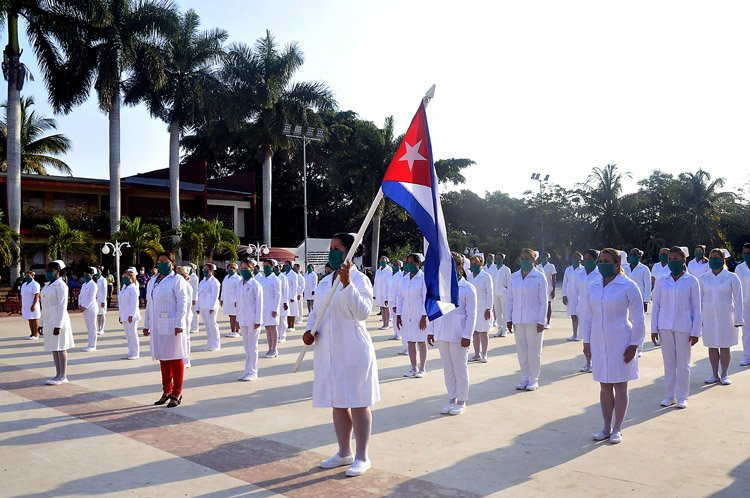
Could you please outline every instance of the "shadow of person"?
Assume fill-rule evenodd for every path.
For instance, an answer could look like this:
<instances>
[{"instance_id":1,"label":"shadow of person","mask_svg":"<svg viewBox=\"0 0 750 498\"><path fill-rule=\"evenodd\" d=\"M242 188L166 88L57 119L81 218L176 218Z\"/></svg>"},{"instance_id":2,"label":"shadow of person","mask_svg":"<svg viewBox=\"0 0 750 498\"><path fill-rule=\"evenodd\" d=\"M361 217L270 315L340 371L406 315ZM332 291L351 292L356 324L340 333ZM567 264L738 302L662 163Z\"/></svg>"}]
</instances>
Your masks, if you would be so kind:
<instances>
[{"instance_id":1,"label":"shadow of person","mask_svg":"<svg viewBox=\"0 0 750 498\"><path fill-rule=\"evenodd\" d=\"M729 476L734 477L734 482L727 487L710 495L711 498L745 498L750 496L750 457L729 472Z\"/></svg>"}]
</instances>

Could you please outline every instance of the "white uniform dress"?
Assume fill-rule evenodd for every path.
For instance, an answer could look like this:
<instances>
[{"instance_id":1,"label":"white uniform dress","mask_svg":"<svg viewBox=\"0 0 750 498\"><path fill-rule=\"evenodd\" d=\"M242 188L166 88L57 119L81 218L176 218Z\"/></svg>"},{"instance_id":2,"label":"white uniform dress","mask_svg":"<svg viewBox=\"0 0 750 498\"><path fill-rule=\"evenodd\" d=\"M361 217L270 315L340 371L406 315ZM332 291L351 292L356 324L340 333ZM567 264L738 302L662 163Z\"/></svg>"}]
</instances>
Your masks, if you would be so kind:
<instances>
[{"instance_id":1,"label":"white uniform dress","mask_svg":"<svg viewBox=\"0 0 750 498\"><path fill-rule=\"evenodd\" d=\"M42 311L41 322L44 332L44 347L46 352L59 351L65 351L74 347L74 341L72 327L69 315L67 310L68 300L68 286L60 277L53 282L47 283L41 290ZM54 328L60 328L59 335L54 335Z\"/></svg>"},{"instance_id":2,"label":"white uniform dress","mask_svg":"<svg viewBox=\"0 0 750 498\"><path fill-rule=\"evenodd\" d=\"M711 271L708 264L708 259L704 262L700 262L693 259L688 263L687 267L687 271L691 274L698 278L705 273Z\"/></svg>"},{"instance_id":3,"label":"white uniform dress","mask_svg":"<svg viewBox=\"0 0 750 498\"><path fill-rule=\"evenodd\" d=\"M189 292L187 288L189 284L182 276L172 273L157 283L158 276L151 277L147 285L147 303L144 321L144 328L150 330L151 352L153 360L164 361L188 358L189 354L186 311L188 307ZM180 328L183 332L175 335L175 328Z\"/></svg>"},{"instance_id":4,"label":"white uniform dress","mask_svg":"<svg viewBox=\"0 0 750 498\"><path fill-rule=\"evenodd\" d=\"M256 328L256 324L261 326L263 322L263 290L260 283L257 279L253 278L246 280L242 279L239 288L238 303L238 319L241 333L243 340L243 346L245 353L245 367L243 377L256 378L258 373L258 354L257 349L259 336L261 328L260 326Z\"/></svg>"},{"instance_id":5,"label":"white uniform dress","mask_svg":"<svg viewBox=\"0 0 750 498\"><path fill-rule=\"evenodd\" d=\"M502 334L506 329L506 307L509 285L510 287L511 272L509 267L503 264L502 266L496 267L493 276L493 317L494 323L498 328Z\"/></svg>"},{"instance_id":6,"label":"white uniform dress","mask_svg":"<svg viewBox=\"0 0 750 498\"><path fill-rule=\"evenodd\" d=\"M667 264L663 265L662 266L661 262L657 262L652 265L651 274L655 282L659 280L660 278L671 275L671 272Z\"/></svg>"},{"instance_id":7,"label":"white uniform dress","mask_svg":"<svg viewBox=\"0 0 750 498\"><path fill-rule=\"evenodd\" d=\"M221 348L219 332L217 321L217 315L219 307L220 282L212 275L207 278L202 279L199 284L197 300L197 305L207 333L208 341L208 348L218 350Z\"/></svg>"},{"instance_id":8,"label":"white uniform dress","mask_svg":"<svg viewBox=\"0 0 750 498\"><path fill-rule=\"evenodd\" d=\"M552 294L555 290L553 284L553 276L557 274L556 266L548 261L545 265L539 265L538 268L542 271L545 276L547 281L548 295L548 301L552 301Z\"/></svg>"},{"instance_id":9,"label":"white uniform dress","mask_svg":"<svg viewBox=\"0 0 750 498\"><path fill-rule=\"evenodd\" d=\"M398 314L401 318L402 325L401 332L407 342L425 342L428 334L427 329L421 330L419 326L422 317L426 315L425 307L426 293L426 289L423 272L420 269L413 277L407 276L404 280L400 289Z\"/></svg>"},{"instance_id":10,"label":"white uniform dress","mask_svg":"<svg viewBox=\"0 0 750 498\"><path fill-rule=\"evenodd\" d=\"M96 319L98 312L98 302L97 298L98 288L97 283L90 279L82 285L79 291L78 300L78 306L84 309L83 315L85 323L87 327L88 337L88 348L96 348L97 344L97 326Z\"/></svg>"},{"instance_id":11,"label":"white uniform dress","mask_svg":"<svg viewBox=\"0 0 750 498\"><path fill-rule=\"evenodd\" d=\"M378 372L374 348L365 324L373 305L373 290L369 279L355 267L350 272L350 284L345 288L339 286L319 326L314 346L314 362L313 407L355 408L371 406L380 399ZM310 315L309 323L315 323L322 304L332 290L333 274L322 278L316 289L314 308Z\"/></svg>"},{"instance_id":12,"label":"white uniform dress","mask_svg":"<svg viewBox=\"0 0 750 498\"><path fill-rule=\"evenodd\" d=\"M485 333L489 331L493 322L492 311L494 295L492 277L483 267L475 277L470 271L468 279L475 289L477 297L475 331ZM486 310L490 310L490 317L488 320L485 316Z\"/></svg>"},{"instance_id":13,"label":"white uniform dress","mask_svg":"<svg viewBox=\"0 0 750 498\"><path fill-rule=\"evenodd\" d=\"M287 281L288 289L288 295L289 309L287 315L289 317L296 317L300 316L299 304L296 296L302 293L302 288L300 288L296 273L292 269L287 273L284 274Z\"/></svg>"},{"instance_id":14,"label":"white uniform dress","mask_svg":"<svg viewBox=\"0 0 750 498\"><path fill-rule=\"evenodd\" d=\"M26 320L39 319L41 316L40 304L35 302L35 296L40 293L40 287L39 283L32 279L30 282L24 282L20 287L22 317Z\"/></svg>"},{"instance_id":15,"label":"white uniform dress","mask_svg":"<svg viewBox=\"0 0 750 498\"><path fill-rule=\"evenodd\" d=\"M191 296L192 296L190 304L191 305L190 324L190 333L197 332L199 328L199 317L197 312L197 297L198 293L199 279L195 272L192 272L189 276L189 284L191 288ZM193 301L195 301L195 305L193 305Z\"/></svg>"},{"instance_id":16,"label":"white uniform dress","mask_svg":"<svg viewBox=\"0 0 750 498\"><path fill-rule=\"evenodd\" d=\"M570 310L575 310L575 301L577 280L581 275L585 275L585 268L580 264L576 267L570 265L566 268L563 275L562 292L563 297L565 297L567 302L566 309L568 316L572 316L575 314Z\"/></svg>"},{"instance_id":17,"label":"white uniform dress","mask_svg":"<svg viewBox=\"0 0 750 498\"><path fill-rule=\"evenodd\" d=\"M579 324L579 331L584 342L590 344L592 359L592 370L594 380L601 383L620 383L637 379L639 375L637 354L628 364L624 362L623 355L629 345L640 347L645 337L645 316L643 306L643 299L636 283L620 273L604 287L602 277L588 280L588 294L585 301L578 305L586 308L585 312L579 315L582 320Z\"/></svg>"},{"instance_id":18,"label":"white uniform dress","mask_svg":"<svg viewBox=\"0 0 750 498\"><path fill-rule=\"evenodd\" d=\"M701 294L702 328L703 344L709 348L728 348L738 343L738 326L744 325L743 304L743 295L740 280L738 276L724 268L718 275L710 271L701 275L699 279Z\"/></svg>"},{"instance_id":19,"label":"white uniform dress","mask_svg":"<svg viewBox=\"0 0 750 498\"><path fill-rule=\"evenodd\" d=\"M222 308L223 308L225 314L229 316L237 316L238 312L237 306L239 293L239 287L242 282L242 278L236 274L226 276L221 284L220 301L223 302Z\"/></svg>"},{"instance_id":20,"label":"white uniform dress","mask_svg":"<svg viewBox=\"0 0 750 498\"><path fill-rule=\"evenodd\" d=\"M735 267L735 273L740 280L743 294L743 317L750 317L750 270L746 262L743 262ZM744 361L750 364L750 327L744 326L742 334Z\"/></svg>"},{"instance_id":21,"label":"white uniform dress","mask_svg":"<svg viewBox=\"0 0 750 498\"><path fill-rule=\"evenodd\" d=\"M305 274L304 277L305 281L304 294L304 299L310 301L314 300L314 293L317 286L318 280L318 275L313 271Z\"/></svg>"},{"instance_id":22,"label":"white uniform dress","mask_svg":"<svg viewBox=\"0 0 750 498\"><path fill-rule=\"evenodd\" d=\"M644 304L651 301L652 288L651 277L651 272L647 266L639 262L634 269L631 269L630 264L627 264L622 267L626 276L632 280L637 284L642 296Z\"/></svg>"},{"instance_id":23,"label":"white uniform dress","mask_svg":"<svg viewBox=\"0 0 750 498\"><path fill-rule=\"evenodd\" d=\"M98 303L97 312L98 315L105 315L107 311L107 290L108 285L107 278L102 275L101 274L96 282L97 288L97 299Z\"/></svg>"},{"instance_id":24,"label":"white uniform dress","mask_svg":"<svg viewBox=\"0 0 750 498\"><path fill-rule=\"evenodd\" d=\"M258 279L259 284L261 284L263 296L263 311L262 324L265 326L278 326L280 322L281 292L281 284L278 278L275 274L271 273L269 276L261 275ZM276 317L273 316L273 312L276 312Z\"/></svg>"},{"instance_id":25,"label":"white uniform dress","mask_svg":"<svg viewBox=\"0 0 750 498\"><path fill-rule=\"evenodd\" d=\"M140 355L140 348L137 330L138 330L138 323L140 319L138 284L130 284L122 287L118 294L118 300L119 316L125 332L128 346L128 358L138 358ZM128 317L132 317L132 322L128 322Z\"/></svg>"},{"instance_id":26,"label":"white uniform dress","mask_svg":"<svg viewBox=\"0 0 750 498\"><path fill-rule=\"evenodd\" d=\"M280 317L277 329L279 342L282 342L286 340L286 334L288 326L287 318L289 311L289 283L284 272L280 272L277 276L280 285L281 293L281 304L279 310ZM286 305L287 309L284 309L284 305Z\"/></svg>"},{"instance_id":27,"label":"white uniform dress","mask_svg":"<svg viewBox=\"0 0 750 498\"><path fill-rule=\"evenodd\" d=\"M537 325L546 323L547 302L548 297L547 280L544 273L532 269L524 278L521 269L512 274L507 307L508 311L507 322L513 322L518 358L521 374L521 383L525 386L538 384L541 368L541 355L544 333L537 332Z\"/></svg>"},{"instance_id":28,"label":"white uniform dress","mask_svg":"<svg viewBox=\"0 0 750 498\"><path fill-rule=\"evenodd\" d=\"M388 288L390 279L392 276L392 272L388 266L381 268L376 271L374 281L374 286L375 304L380 307L386 307L385 303L388 299Z\"/></svg>"},{"instance_id":29,"label":"white uniform dress","mask_svg":"<svg viewBox=\"0 0 750 498\"><path fill-rule=\"evenodd\" d=\"M304 276L298 272L293 271L292 272L297 280L297 292L294 297L296 301L297 305L297 313L296 317L301 319L303 316L303 307L304 293L306 282Z\"/></svg>"},{"instance_id":30,"label":"white uniform dress","mask_svg":"<svg viewBox=\"0 0 750 498\"><path fill-rule=\"evenodd\" d=\"M443 365L444 377L449 399L456 399L462 401L468 401L469 383L469 376L467 360L469 349L460 345L462 338L471 339L475 328L476 314L476 292L472 284L461 278L458 283L458 305L456 309L440 317L431 323L433 333L437 342Z\"/></svg>"}]
</instances>

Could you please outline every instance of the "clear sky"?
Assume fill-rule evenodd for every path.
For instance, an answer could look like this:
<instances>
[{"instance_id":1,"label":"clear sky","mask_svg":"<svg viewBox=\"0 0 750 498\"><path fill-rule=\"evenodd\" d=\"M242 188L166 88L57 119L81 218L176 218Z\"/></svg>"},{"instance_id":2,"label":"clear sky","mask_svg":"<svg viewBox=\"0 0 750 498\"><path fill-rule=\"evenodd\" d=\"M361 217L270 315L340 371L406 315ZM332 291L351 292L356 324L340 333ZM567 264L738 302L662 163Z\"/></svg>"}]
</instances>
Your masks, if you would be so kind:
<instances>
[{"instance_id":1,"label":"clear sky","mask_svg":"<svg viewBox=\"0 0 750 498\"><path fill-rule=\"evenodd\" d=\"M550 174L553 181L569 186L584 180L591 168L614 161L639 179L657 168L673 173L700 168L727 179L732 189L745 186L750 179L750 34L747 28L750 6L748 1L559 1L362 1L340 0L316 1L180 0L179 7L196 9L205 28L221 27L229 31L231 41L254 42L268 27L280 43L299 41L306 57L300 79L323 80L331 86L342 109L350 109L379 124L389 115L395 115L398 132L403 132L426 89L434 82L438 89L428 112L435 158L469 157L478 163L467 171L468 187L479 193L492 189L517 194L532 187L529 177L534 170ZM67 116L58 116L59 128L73 140L73 152L66 157L75 175L107 178L107 120L93 99ZM166 166L168 157L167 125L150 117L144 107L125 108L122 115L122 164L123 176ZM24 94L34 94L40 111L50 113L43 84L29 48L22 58L39 78L25 87ZM634 180L625 186L635 190Z\"/></svg>"}]
</instances>

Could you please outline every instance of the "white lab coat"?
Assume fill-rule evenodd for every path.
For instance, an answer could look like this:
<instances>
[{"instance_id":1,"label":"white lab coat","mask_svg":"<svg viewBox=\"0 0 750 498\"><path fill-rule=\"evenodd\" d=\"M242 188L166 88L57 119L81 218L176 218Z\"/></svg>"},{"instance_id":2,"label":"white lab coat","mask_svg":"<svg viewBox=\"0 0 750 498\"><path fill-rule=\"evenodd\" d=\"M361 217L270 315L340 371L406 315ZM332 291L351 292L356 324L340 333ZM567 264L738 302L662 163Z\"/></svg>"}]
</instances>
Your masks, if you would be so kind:
<instances>
[{"instance_id":1,"label":"white lab coat","mask_svg":"<svg viewBox=\"0 0 750 498\"><path fill-rule=\"evenodd\" d=\"M493 292L495 296L502 296L507 297L510 285L511 275L511 271L509 267L503 264L500 268L495 267L493 277Z\"/></svg>"},{"instance_id":2,"label":"white lab coat","mask_svg":"<svg viewBox=\"0 0 750 498\"><path fill-rule=\"evenodd\" d=\"M426 293L426 289L423 272L420 270L412 277L408 274L404 279L400 288L398 301L399 305L397 314L401 317L402 326L401 331L407 342L425 342L427 337L428 332L427 328L420 330L419 325L422 317L426 315L425 307Z\"/></svg>"},{"instance_id":3,"label":"white lab coat","mask_svg":"<svg viewBox=\"0 0 750 498\"><path fill-rule=\"evenodd\" d=\"M492 313L494 292L493 289L492 275L483 268L482 268L475 277L470 271L468 279L470 283L474 286L477 297L475 332L489 332L493 322ZM486 320L485 315L486 310L490 310L490 318Z\"/></svg>"},{"instance_id":4,"label":"white lab coat","mask_svg":"<svg viewBox=\"0 0 750 498\"><path fill-rule=\"evenodd\" d=\"M40 285L34 279L30 282L24 282L20 287L22 316L24 320L39 319L41 316L40 303L35 303L35 296L40 293Z\"/></svg>"},{"instance_id":5,"label":"white lab coat","mask_svg":"<svg viewBox=\"0 0 750 498\"><path fill-rule=\"evenodd\" d=\"M377 364L374 348L365 324L373 305L373 291L369 279L354 267L350 272L350 284L346 288L338 287L330 304L319 324L314 347L314 364L313 407L351 408L371 406L380 399ZM309 322L314 324L328 295L332 290L333 273L322 279L316 289L314 308L310 315Z\"/></svg>"},{"instance_id":6,"label":"white lab coat","mask_svg":"<svg viewBox=\"0 0 750 498\"><path fill-rule=\"evenodd\" d=\"M743 294L739 277L725 268L718 275L710 271L701 275L699 279L701 294L702 328L703 343L708 348L727 348L738 344L738 326L744 325Z\"/></svg>"},{"instance_id":7,"label":"white lab coat","mask_svg":"<svg viewBox=\"0 0 750 498\"><path fill-rule=\"evenodd\" d=\"M578 305L587 308L585 312L579 315L579 333L584 343L589 343L591 348L593 377L595 381L603 383L619 383L637 379L639 375L637 354L629 364L624 362L623 356L628 346L641 346L645 336L645 316L643 306L643 299L636 283L620 273L604 287L602 277L589 279L587 299Z\"/></svg>"},{"instance_id":8,"label":"white lab coat","mask_svg":"<svg viewBox=\"0 0 750 498\"><path fill-rule=\"evenodd\" d=\"M657 262L652 265L651 271L651 275L654 279L655 282L664 277L672 274L668 266L669 265L662 265L661 262Z\"/></svg>"},{"instance_id":9,"label":"white lab coat","mask_svg":"<svg viewBox=\"0 0 750 498\"><path fill-rule=\"evenodd\" d=\"M374 283L375 304L380 307L386 307L385 303L388 299L388 290L389 282L392 276L392 272L388 266L384 268L378 269L375 274Z\"/></svg>"},{"instance_id":10,"label":"white lab coat","mask_svg":"<svg viewBox=\"0 0 750 498\"><path fill-rule=\"evenodd\" d=\"M219 307L220 283L212 274L210 277L202 279L199 284L198 289L197 306L199 311L208 310L214 310L214 315Z\"/></svg>"},{"instance_id":11,"label":"white lab coat","mask_svg":"<svg viewBox=\"0 0 750 498\"><path fill-rule=\"evenodd\" d=\"M108 285L106 277L101 274L98 279L95 283L97 287L97 291L96 296L98 304L97 309L97 314L102 315L106 314L107 308L107 289Z\"/></svg>"},{"instance_id":12,"label":"white lab coat","mask_svg":"<svg viewBox=\"0 0 750 498\"><path fill-rule=\"evenodd\" d=\"M531 270L524 278L520 269L511 275L511 283L508 296L506 321L516 324L526 324L530 325L545 324L546 320L548 292L546 275L540 271Z\"/></svg>"},{"instance_id":13,"label":"white lab coat","mask_svg":"<svg viewBox=\"0 0 750 498\"><path fill-rule=\"evenodd\" d=\"M632 270L630 264L626 264L622 267L626 276L635 282L638 286L643 298L644 303L650 302L652 297L652 293L651 272L647 266L639 262L635 268Z\"/></svg>"},{"instance_id":14,"label":"white lab coat","mask_svg":"<svg viewBox=\"0 0 750 498\"><path fill-rule=\"evenodd\" d=\"M318 278L317 274L313 271L305 274L304 277L305 282L304 293L304 300L314 300L314 293L318 283Z\"/></svg>"},{"instance_id":15,"label":"white lab coat","mask_svg":"<svg viewBox=\"0 0 750 498\"><path fill-rule=\"evenodd\" d=\"M295 300L299 296L298 302L300 307L299 312L300 310L300 317L302 314L302 305L301 301L304 300L304 294L306 282L304 276L298 272L293 272L297 281L297 295L295 296Z\"/></svg>"},{"instance_id":16,"label":"white lab coat","mask_svg":"<svg viewBox=\"0 0 750 498\"><path fill-rule=\"evenodd\" d=\"M287 273L284 276L287 282L288 290L288 299L289 309L286 316L292 317L296 317L300 316L299 303L296 296L302 293L302 287L300 287L300 283L296 273L292 269Z\"/></svg>"},{"instance_id":17,"label":"white lab coat","mask_svg":"<svg viewBox=\"0 0 750 498\"><path fill-rule=\"evenodd\" d=\"M187 311L189 304L188 300L190 296L189 285L182 276L171 273L157 283L158 276L152 277L147 283L147 303L144 321L144 328L150 331L152 359L163 361L178 359L184 359L189 357ZM182 333L175 334L176 327L182 329Z\"/></svg>"},{"instance_id":18,"label":"white lab coat","mask_svg":"<svg viewBox=\"0 0 750 498\"><path fill-rule=\"evenodd\" d=\"M129 316L132 316L134 322L140 320L139 299L138 285L133 283L122 287L118 294L118 301L119 315L120 319L123 323L127 322Z\"/></svg>"},{"instance_id":19,"label":"white lab coat","mask_svg":"<svg viewBox=\"0 0 750 498\"><path fill-rule=\"evenodd\" d=\"M225 314L231 316L236 316L238 313L237 304L239 300L239 288L242 282L242 278L236 274L231 275L227 275L221 283L220 300L223 304L222 306Z\"/></svg>"},{"instance_id":20,"label":"white lab coat","mask_svg":"<svg viewBox=\"0 0 750 498\"><path fill-rule=\"evenodd\" d=\"M97 313L98 301L97 299L98 287L97 283L92 280L89 280L80 287L78 298L78 307L88 310L93 311L95 316Z\"/></svg>"},{"instance_id":21,"label":"white lab coat","mask_svg":"<svg viewBox=\"0 0 750 498\"><path fill-rule=\"evenodd\" d=\"M240 327L247 327L254 329L256 324L263 325L263 290L260 283L257 279L251 278L247 280L241 279L238 298L238 318Z\"/></svg>"},{"instance_id":22,"label":"white lab coat","mask_svg":"<svg viewBox=\"0 0 750 498\"><path fill-rule=\"evenodd\" d=\"M693 259L688 262L687 269L688 272L696 277L699 277L705 273L711 271L707 260L704 262L699 262Z\"/></svg>"},{"instance_id":23,"label":"white lab coat","mask_svg":"<svg viewBox=\"0 0 750 498\"><path fill-rule=\"evenodd\" d=\"M744 261L735 267L735 273L740 280L742 289L743 299L743 317L750 317L750 270ZM743 350L745 361L750 360L750 327L744 326L742 333Z\"/></svg>"},{"instance_id":24,"label":"white lab coat","mask_svg":"<svg viewBox=\"0 0 750 498\"><path fill-rule=\"evenodd\" d=\"M188 281L191 292L190 309L190 321L189 323L191 332L197 332L199 327L199 318L197 312L197 299L199 283L199 279L197 275L193 272L189 274L189 279ZM192 303L195 301L195 304Z\"/></svg>"},{"instance_id":25,"label":"white lab coat","mask_svg":"<svg viewBox=\"0 0 750 498\"><path fill-rule=\"evenodd\" d=\"M553 275L557 275L557 271L555 265L549 262L545 263L547 264L537 266L540 270L545 276L547 281L548 301L551 301L554 289L553 280ZM546 318L544 322L546 324Z\"/></svg>"},{"instance_id":26,"label":"white lab coat","mask_svg":"<svg viewBox=\"0 0 750 498\"><path fill-rule=\"evenodd\" d=\"M565 270L563 277L562 289L563 297L565 297L567 302L566 307L568 316L574 315L577 294L576 289L578 279L581 275L585 275L585 269L581 264L574 268L571 264Z\"/></svg>"},{"instance_id":27,"label":"white lab coat","mask_svg":"<svg viewBox=\"0 0 750 498\"><path fill-rule=\"evenodd\" d=\"M42 310L41 323L44 333L44 347L46 352L59 351L65 351L75 346L70 318L67 310L68 300L68 286L60 277L53 282L48 283L42 288L41 292ZM60 328L59 335L54 335L54 328Z\"/></svg>"},{"instance_id":28,"label":"white lab coat","mask_svg":"<svg viewBox=\"0 0 750 498\"><path fill-rule=\"evenodd\" d=\"M677 333L687 334L693 337L700 337L702 320L701 315L701 301L699 281L696 277L688 273L684 273L676 282L673 277L660 279L655 285L652 298L653 302L651 324L651 333L658 333L662 331L673 331Z\"/></svg>"},{"instance_id":29,"label":"white lab coat","mask_svg":"<svg viewBox=\"0 0 750 498\"><path fill-rule=\"evenodd\" d=\"M280 322L280 312L282 295L281 292L281 283L279 279L275 274L272 273L268 276L263 275L259 277L258 281L262 288L263 300L263 317L262 324L265 326L278 326ZM276 312L276 317L273 316L273 312Z\"/></svg>"},{"instance_id":30,"label":"white lab coat","mask_svg":"<svg viewBox=\"0 0 750 498\"><path fill-rule=\"evenodd\" d=\"M462 338L471 339L475 329L477 308L477 297L476 290L473 285L464 278L460 278L458 282L459 291L458 300L458 306L452 311L442 316L431 322L432 328L432 332L436 340L460 344Z\"/></svg>"}]
</instances>

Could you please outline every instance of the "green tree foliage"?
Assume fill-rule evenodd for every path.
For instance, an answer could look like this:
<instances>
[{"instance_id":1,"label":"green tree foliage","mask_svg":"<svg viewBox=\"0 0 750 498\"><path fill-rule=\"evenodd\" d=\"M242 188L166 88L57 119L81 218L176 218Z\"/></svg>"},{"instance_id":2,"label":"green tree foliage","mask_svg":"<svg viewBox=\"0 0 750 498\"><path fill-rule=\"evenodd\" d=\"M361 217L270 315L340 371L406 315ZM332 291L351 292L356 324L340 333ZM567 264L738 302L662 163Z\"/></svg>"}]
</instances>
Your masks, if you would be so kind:
<instances>
[{"instance_id":1,"label":"green tree foliage","mask_svg":"<svg viewBox=\"0 0 750 498\"><path fill-rule=\"evenodd\" d=\"M150 259L152 263L155 263L159 252L164 250L160 242L161 236L161 231L157 224L143 223L141 217L134 217L132 220L126 217L121 220L120 230L113 235L113 239L121 242L125 241L130 244L131 257L130 258L131 264L141 263L141 255L144 254Z\"/></svg>"},{"instance_id":2,"label":"green tree foliage","mask_svg":"<svg viewBox=\"0 0 750 498\"><path fill-rule=\"evenodd\" d=\"M37 225L37 229L46 233L48 237L47 245L50 259L61 259L65 260L75 254L82 255L89 253L88 242L89 238L85 232L71 228L68 222L63 216L55 215L48 224Z\"/></svg>"}]
</instances>

